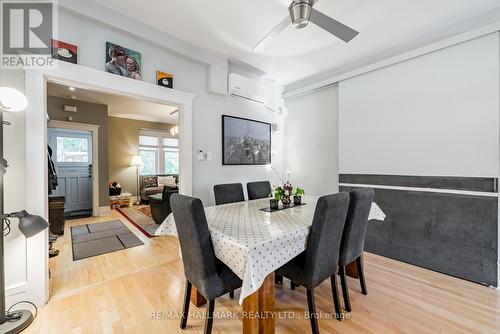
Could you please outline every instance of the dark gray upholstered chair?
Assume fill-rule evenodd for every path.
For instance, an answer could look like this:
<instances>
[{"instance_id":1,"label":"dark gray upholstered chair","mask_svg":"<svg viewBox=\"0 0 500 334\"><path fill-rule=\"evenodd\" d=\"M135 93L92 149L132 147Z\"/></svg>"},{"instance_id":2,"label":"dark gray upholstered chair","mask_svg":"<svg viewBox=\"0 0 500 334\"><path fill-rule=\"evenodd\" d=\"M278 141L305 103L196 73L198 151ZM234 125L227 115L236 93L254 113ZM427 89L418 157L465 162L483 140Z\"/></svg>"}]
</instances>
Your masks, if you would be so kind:
<instances>
[{"instance_id":1,"label":"dark gray upholstered chair","mask_svg":"<svg viewBox=\"0 0 500 334\"><path fill-rule=\"evenodd\" d=\"M214 191L215 201L216 205L219 205L231 203L241 202L245 201L244 193L243 191L243 187L241 183L235 183L231 184L222 184L214 186Z\"/></svg>"},{"instance_id":2,"label":"dark gray upholstered chair","mask_svg":"<svg viewBox=\"0 0 500 334\"><path fill-rule=\"evenodd\" d=\"M340 320L340 306L337 289L336 274L338 269L339 249L349 204L349 195L342 191L341 193L320 197L317 203L314 216L307 243L307 249L302 253L276 271L276 273L285 277L307 289L307 295L309 314L316 314L314 298L314 288L330 277L335 309ZM317 317L311 315L310 320L313 334L319 333Z\"/></svg>"},{"instance_id":3,"label":"dark gray upholstered chair","mask_svg":"<svg viewBox=\"0 0 500 334\"><path fill-rule=\"evenodd\" d=\"M178 193L178 188L174 188L166 186L164 186L161 194L150 195L148 198L150 208L152 217L156 224L161 224L167 217L171 212L170 199L172 194Z\"/></svg>"},{"instance_id":4,"label":"dark gray upholstered chair","mask_svg":"<svg viewBox=\"0 0 500 334\"><path fill-rule=\"evenodd\" d=\"M269 197L269 196L272 191L271 186L269 181L260 181L258 182L253 182L247 183L247 187L248 197L249 200L253 200L265 198Z\"/></svg>"},{"instance_id":5,"label":"dark gray upholstered chair","mask_svg":"<svg viewBox=\"0 0 500 334\"><path fill-rule=\"evenodd\" d=\"M202 202L198 199L177 194L171 196L171 205L178 234L186 280L184 303L180 326L183 330L186 327L190 301L191 289L193 284L198 290L208 301L204 332L206 334L211 333L213 318L215 299L242 286L242 282L238 276L231 271L228 267L215 257L214 251Z\"/></svg>"},{"instance_id":6,"label":"dark gray upholstered chair","mask_svg":"<svg viewBox=\"0 0 500 334\"><path fill-rule=\"evenodd\" d=\"M351 312L351 307L346 276L346 266L355 260L356 262L362 293L366 295L367 291L364 273L363 252L368 219L374 195L374 190L370 188L364 188L350 192L350 202L340 248L339 267L339 273L341 280L342 289L345 306L346 311Z\"/></svg>"}]
</instances>

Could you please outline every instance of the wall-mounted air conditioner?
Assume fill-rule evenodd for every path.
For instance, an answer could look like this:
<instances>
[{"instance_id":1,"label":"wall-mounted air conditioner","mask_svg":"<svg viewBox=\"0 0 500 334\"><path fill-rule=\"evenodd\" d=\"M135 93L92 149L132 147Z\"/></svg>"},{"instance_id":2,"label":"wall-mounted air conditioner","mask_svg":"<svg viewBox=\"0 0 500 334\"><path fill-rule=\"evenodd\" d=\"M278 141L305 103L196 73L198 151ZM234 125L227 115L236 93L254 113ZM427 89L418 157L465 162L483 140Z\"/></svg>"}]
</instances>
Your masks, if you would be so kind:
<instances>
[{"instance_id":1,"label":"wall-mounted air conditioner","mask_svg":"<svg viewBox=\"0 0 500 334\"><path fill-rule=\"evenodd\" d=\"M228 77L228 91L229 95L243 98L254 101L259 103L266 104L270 99L269 84L261 81L251 79L235 73L230 73Z\"/></svg>"}]
</instances>

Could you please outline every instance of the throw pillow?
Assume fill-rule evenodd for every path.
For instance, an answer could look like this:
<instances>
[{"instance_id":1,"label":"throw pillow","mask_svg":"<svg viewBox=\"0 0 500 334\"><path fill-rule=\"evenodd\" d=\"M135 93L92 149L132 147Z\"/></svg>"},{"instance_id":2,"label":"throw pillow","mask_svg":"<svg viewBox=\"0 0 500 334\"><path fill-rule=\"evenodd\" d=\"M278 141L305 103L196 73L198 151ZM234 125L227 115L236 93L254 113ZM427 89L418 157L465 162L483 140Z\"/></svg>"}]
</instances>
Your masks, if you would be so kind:
<instances>
[{"instance_id":1,"label":"throw pillow","mask_svg":"<svg viewBox=\"0 0 500 334\"><path fill-rule=\"evenodd\" d=\"M175 177L171 176L158 176L158 186L164 186L175 187L177 186L176 183Z\"/></svg>"},{"instance_id":2,"label":"throw pillow","mask_svg":"<svg viewBox=\"0 0 500 334\"><path fill-rule=\"evenodd\" d=\"M147 176L143 178L143 183L145 188L150 187L158 187L158 180L157 176Z\"/></svg>"}]
</instances>

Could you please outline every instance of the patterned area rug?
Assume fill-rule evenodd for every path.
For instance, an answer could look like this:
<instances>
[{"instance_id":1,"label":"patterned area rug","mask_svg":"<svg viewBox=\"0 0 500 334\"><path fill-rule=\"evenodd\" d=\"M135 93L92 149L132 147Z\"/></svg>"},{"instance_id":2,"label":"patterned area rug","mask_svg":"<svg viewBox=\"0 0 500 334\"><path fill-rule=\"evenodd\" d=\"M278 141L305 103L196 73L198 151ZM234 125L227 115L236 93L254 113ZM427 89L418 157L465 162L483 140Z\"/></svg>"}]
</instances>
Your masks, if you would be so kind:
<instances>
[{"instance_id":1,"label":"patterned area rug","mask_svg":"<svg viewBox=\"0 0 500 334\"><path fill-rule=\"evenodd\" d=\"M150 217L152 217L151 211L149 206L144 206L142 207L138 207L138 210L145 214L146 215Z\"/></svg>"},{"instance_id":2,"label":"patterned area rug","mask_svg":"<svg viewBox=\"0 0 500 334\"><path fill-rule=\"evenodd\" d=\"M124 217L137 227L140 231L150 238L154 236L156 231L160 226L153 221L150 210L149 206L140 206L138 207L128 207L118 208L117 211L121 213Z\"/></svg>"}]
</instances>

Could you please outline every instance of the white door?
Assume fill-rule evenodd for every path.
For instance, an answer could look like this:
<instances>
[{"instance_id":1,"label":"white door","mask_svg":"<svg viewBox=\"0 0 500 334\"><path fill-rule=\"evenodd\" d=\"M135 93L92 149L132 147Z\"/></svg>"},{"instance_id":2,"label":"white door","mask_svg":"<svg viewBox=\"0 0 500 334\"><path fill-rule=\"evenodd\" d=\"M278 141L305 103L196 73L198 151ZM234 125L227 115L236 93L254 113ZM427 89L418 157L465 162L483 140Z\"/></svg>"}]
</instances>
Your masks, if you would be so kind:
<instances>
[{"instance_id":1,"label":"white door","mask_svg":"<svg viewBox=\"0 0 500 334\"><path fill-rule=\"evenodd\" d=\"M92 210L92 133L89 131L82 131L50 128L48 141L52 151L52 159L55 165L58 179L58 186L51 196L65 196L65 212Z\"/></svg>"}]
</instances>

